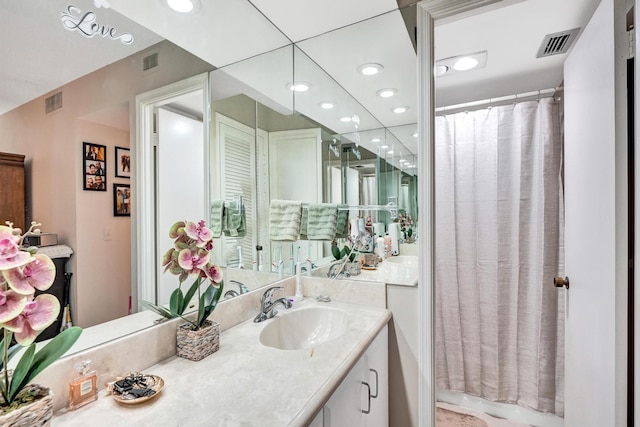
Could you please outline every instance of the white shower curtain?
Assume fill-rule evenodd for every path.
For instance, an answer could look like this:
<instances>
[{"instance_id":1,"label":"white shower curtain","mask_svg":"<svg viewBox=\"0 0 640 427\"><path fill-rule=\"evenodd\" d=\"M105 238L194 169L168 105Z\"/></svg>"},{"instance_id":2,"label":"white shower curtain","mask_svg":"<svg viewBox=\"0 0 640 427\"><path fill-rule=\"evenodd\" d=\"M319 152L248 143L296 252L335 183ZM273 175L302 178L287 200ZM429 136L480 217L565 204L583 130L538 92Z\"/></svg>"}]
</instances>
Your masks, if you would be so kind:
<instances>
[{"instance_id":1,"label":"white shower curtain","mask_svg":"<svg viewBox=\"0 0 640 427\"><path fill-rule=\"evenodd\" d=\"M562 271L563 255L562 145L559 104L550 98L436 118L436 375L438 388L464 392L494 401L513 403L540 411L563 415L564 331L564 292L553 288L553 277Z\"/></svg>"}]
</instances>

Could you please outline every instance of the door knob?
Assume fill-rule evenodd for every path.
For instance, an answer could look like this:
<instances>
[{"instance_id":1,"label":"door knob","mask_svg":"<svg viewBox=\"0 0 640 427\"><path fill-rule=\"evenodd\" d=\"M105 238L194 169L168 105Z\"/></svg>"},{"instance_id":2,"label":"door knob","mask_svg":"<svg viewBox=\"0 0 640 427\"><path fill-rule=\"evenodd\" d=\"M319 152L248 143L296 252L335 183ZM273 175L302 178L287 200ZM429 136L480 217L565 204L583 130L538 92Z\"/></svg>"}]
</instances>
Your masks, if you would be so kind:
<instances>
[{"instance_id":1,"label":"door knob","mask_svg":"<svg viewBox=\"0 0 640 427\"><path fill-rule=\"evenodd\" d=\"M561 278L563 277L555 277L554 280L554 286L560 288L564 286L567 289L569 289L570 284L569 283L569 278L567 277Z\"/></svg>"}]
</instances>

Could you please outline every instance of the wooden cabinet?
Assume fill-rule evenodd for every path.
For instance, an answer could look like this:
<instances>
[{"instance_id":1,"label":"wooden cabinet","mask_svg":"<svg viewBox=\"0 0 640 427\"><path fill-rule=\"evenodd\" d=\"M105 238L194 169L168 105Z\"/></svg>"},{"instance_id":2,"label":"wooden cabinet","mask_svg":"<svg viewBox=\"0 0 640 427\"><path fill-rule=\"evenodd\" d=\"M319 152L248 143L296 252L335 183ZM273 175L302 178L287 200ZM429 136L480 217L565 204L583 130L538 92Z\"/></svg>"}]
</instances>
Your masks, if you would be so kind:
<instances>
[{"instance_id":1,"label":"wooden cabinet","mask_svg":"<svg viewBox=\"0 0 640 427\"><path fill-rule=\"evenodd\" d=\"M25 231L25 182L24 155L5 153L0 153L0 225L4 225L6 220L14 223L14 227L18 227Z\"/></svg>"},{"instance_id":2,"label":"wooden cabinet","mask_svg":"<svg viewBox=\"0 0 640 427\"><path fill-rule=\"evenodd\" d=\"M356 427L360 426L387 427L389 415L388 406L388 326L385 326L381 331L332 396L314 422L325 427Z\"/></svg>"}]
</instances>

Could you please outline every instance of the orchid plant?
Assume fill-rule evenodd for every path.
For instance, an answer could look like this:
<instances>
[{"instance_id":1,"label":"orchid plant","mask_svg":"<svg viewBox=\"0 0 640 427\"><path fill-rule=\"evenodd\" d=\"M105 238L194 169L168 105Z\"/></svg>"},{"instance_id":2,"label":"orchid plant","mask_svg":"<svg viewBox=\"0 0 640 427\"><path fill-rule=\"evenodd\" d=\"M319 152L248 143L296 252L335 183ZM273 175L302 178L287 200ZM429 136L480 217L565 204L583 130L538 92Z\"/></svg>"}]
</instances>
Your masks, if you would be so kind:
<instances>
[{"instance_id":1,"label":"orchid plant","mask_svg":"<svg viewBox=\"0 0 640 427\"><path fill-rule=\"evenodd\" d=\"M410 215L401 214L399 217L400 229L400 230L403 234L405 240L407 239L411 239L411 238L413 234L413 221Z\"/></svg>"},{"instance_id":2,"label":"orchid plant","mask_svg":"<svg viewBox=\"0 0 640 427\"><path fill-rule=\"evenodd\" d=\"M210 261L210 252L213 247L213 234L204 221L190 222L178 221L170 228L169 237L174 239L174 246L166 252L162 261L165 271L178 276L178 286L171 294L168 309L142 300L141 305L167 318L181 317L192 325L192 329L197 330L203 327L207 319L213 312L223 292L222 270ZM193 322L183 316L196 292L198 305L197 317ZM190 277L196 277L193 283L184 294L182 284ZM202 291L201 285L207 281L209 282Z\"/></svg>"},{"instance_id":3,"label":"orchid plant","mask_svg":"<svg viewBox=\"0 0 640 427\"><path fill-rule=\"evenodd\" d=\"M25 236L39 234L37 227L41 225L34 222L24 236L19 228L14 228L10 221L0 227L0 326L2 330L0 370L0 413L9 412L20 404L19 394L32 379L66 352L77 340L82 330L78 327L71 327L60 333L36 353L35 339L41 332L56 320L60 311L60 303L54 295L43 293L34 297L36 291L47 291L55 280L55 265L47 255L37 253L37 248L31 247L23 250L22 246ZM8 367L9 361L18 353L21 348L26 348L11 375ZM15 339L16 345L11 344Z\"/></svg>"}]
</instances>

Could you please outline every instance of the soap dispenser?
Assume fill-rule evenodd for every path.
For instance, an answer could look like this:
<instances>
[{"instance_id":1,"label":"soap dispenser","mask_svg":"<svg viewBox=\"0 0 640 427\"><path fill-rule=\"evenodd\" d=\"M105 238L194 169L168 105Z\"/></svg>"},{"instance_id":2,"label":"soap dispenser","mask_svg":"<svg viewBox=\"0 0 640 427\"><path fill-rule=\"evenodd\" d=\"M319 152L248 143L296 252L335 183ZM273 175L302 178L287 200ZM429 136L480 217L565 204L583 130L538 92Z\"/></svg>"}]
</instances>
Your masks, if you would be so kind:
<instances>
[{"instance_id":1,"label":"soap dispenser","mask_svg":"<svg viewBox=\"0 0 640 427\"><path fill-rule=\"evenodd\" d=\"M69 409L74 410L98 399L97 382L97 372L91 369L91 360L87 360L75 364L74 367L78 371L79 375L70 382L69 387Z\"/></svg>"}]
</instances>

